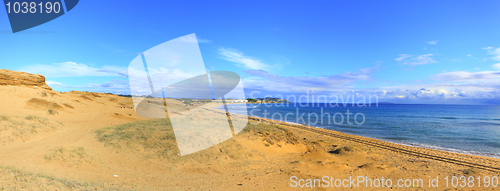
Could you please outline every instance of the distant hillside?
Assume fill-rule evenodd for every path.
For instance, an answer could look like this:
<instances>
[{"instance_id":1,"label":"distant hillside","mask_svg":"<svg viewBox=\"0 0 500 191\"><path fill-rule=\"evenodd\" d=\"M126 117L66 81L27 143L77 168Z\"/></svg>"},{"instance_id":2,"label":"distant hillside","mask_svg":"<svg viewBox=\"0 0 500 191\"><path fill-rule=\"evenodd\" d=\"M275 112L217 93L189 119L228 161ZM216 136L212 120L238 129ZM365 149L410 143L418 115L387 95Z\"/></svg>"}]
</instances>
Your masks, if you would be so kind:
<instances>
[{"instance_id":1,"label":"distant hillside","mask_svg":"<svg viewBox=\"0 0 500 191\"><path fill-rule=\"evenodd\" d=\"M275 98L269 97L265 97L267 98L247 98L248 102L277 102L288 103L290 102L285 99Z\"/></svg>"}]
</instances>

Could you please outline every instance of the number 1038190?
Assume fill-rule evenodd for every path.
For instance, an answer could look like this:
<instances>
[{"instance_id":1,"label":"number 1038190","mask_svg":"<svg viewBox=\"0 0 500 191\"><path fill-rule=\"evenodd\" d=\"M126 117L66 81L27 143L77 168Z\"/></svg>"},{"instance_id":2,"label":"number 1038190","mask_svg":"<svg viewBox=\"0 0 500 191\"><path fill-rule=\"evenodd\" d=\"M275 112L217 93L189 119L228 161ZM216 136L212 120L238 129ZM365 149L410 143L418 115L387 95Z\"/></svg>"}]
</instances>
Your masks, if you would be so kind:
<instances>
[{"instance_id":1,"label":"number 1038190","mask_svg":"<svg viewBox=\"0 0 500 191\"><path fill-rule=\"evenodd\" d=\"M34 2L10 2L6 4L5 5L9 14L12 12L13 13L59 13L61 10L61 4L58 2L45 2L47 3L42 2L38 3L38 4Z\"/></svg>"},{"instance_id":2,"label":"number 1038190","mask_svg":"<svg viewBox=\"0 0 500 191\"><path fill-rule=\"evenodd\" d=\"M480 176L476 177L470 176L469 177L463 176L459 177L455 176L449 177L448 176L444 178L444 179L446 183L446 187L463 187L461 188L468 187L497 187L499 184L499 180L497 176L494 176L490 178L489 176L480 177Z\"/></svg>"}]
</instances>

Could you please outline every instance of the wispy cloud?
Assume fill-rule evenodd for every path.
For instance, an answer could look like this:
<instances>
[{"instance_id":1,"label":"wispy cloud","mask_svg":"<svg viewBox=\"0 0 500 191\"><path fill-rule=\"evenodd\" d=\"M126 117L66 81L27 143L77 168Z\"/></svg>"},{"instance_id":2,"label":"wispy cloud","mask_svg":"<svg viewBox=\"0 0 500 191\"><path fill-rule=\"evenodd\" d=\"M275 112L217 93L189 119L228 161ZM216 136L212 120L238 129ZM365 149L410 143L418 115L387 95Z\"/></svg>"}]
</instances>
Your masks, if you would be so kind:
<instances>
[{"instance_id":1,"label":"wispy cloud","mask_svg":"<svg viewBox=\"0 0 500 191\"><path fill-rule=\"evenodd\" d=\"M62 86L63 84L59 82L51 81L46 81L46 84L50 86Z\"/></svg>"},{"instance_id":2,"label":"wispy cloud","mask_svg":"<svg viewBox=\"0 0 500 191\"><path fill-rule=\"evenodd\" d=\"M330 95L349 95L353 96L356 95L368 97L369 96L376 96L381 101L386 101L398 103L426 103L441 104L445 103L454 104L488 104L492 103L496 104L500 103L500 80L492 79L491 80L479 81L455 82L427 83L410 84L391 86L383 86L368 88L346 89L341 89L334 91L330 91Z\"/></svg>"},{"instance_id":3,"label":"wispy cloud","mask_svg":"<svg viewBox=\"0 0 500 191\"><path fill-rule=\"evenodd\" d=\"M439 81L473 81L491 79L500 79L500 71L490 71L474 72L457 71L453 72L449 72L437 74L431 77L432 80Z\"/></svg>"},{"instance_id":4,"label":"wispy cloud","mask_svg":"<svg viewBox=\"0 0 500 191\"><path fill-rule=\"evenodd\" d=\"M496 49L493 47L488 47L486 48L482 48L486 50L487 50L489 55L493 55L490 59L497 61L500 61L500 48L496 48Z\"/></svg>"},{"instance_id":5,"label":"wispy cloud","mask_svg":"<svg viewBox=\"0 0 500 191\"><path fill-rule=\"evenodd\" d=\"M48 65L36 65L26 66L19 69L20 71L24 71L30 73L41 74L48 78L55 77L68 77L101 76L116 76L127 77L126 68L122 67L114 66L104 66L99 68L90 66L85 64L73 62L65 62L61 63L57 63Z\"/></svg>"},{"instance_id":6,"label":"wispy cloud","mask_svg":"<svg viewBox=\"0 0 500 191\"><path fill-rule=\"evenodd\" d=\"M246 87L250 89L272 91L270 92L292 93L303 92L307 90L323 91L327 91L352 88L352 84L356 82L368 82L372 80L371 75L379 66L376 67L364 68L354 72L346 72L334 75L324 76L310 77L292 76L294 77L280 76L276 74L271 74L263 70L249 70L243 71L247 74L251 77L244 79L245 88Z\"/></svg>"},{"instance_id":7,"label":"wispy cloud","mask_svg":"<svg viewBox=\"0 0 500 191\"><path fill-rule=\"evenodd\" d=\"M497 70L500 70L500 63L499 63L492 65L493 68Z\"/></svg>"},{"instance_id":8,"label":"wispy cloud","mask_svg":"<svg viewBox=\"0 0 500 191\"><path fill-rule=\"evenodd\" d=\"M256 70L266 70L271 68L269 65L265 64L260 60L244 55L243 52L237 51L239 50L224 48L219 48L218 50L218 54L222 55L222 59L232 62L236 63L239 67Z\"/></svg>"},{"instance_id":9,"label":"wispy cloud","mask_svg":"<svg viewBox=\"0 0 500 191\"><path fill-rule=\"evenodd\" d=\"M444 103L457 104L481 104L500 103L500 71L465 72L465 71L445 72L431 76L430 82L418 81L403 85L387 85L363 88L357 88L360 84L375 83L382 82L373 78L373 74L380 68L376 67L359 69L355 71L346 72L334 75L310 77L289 76L282 76L261 70L246 70L245 72L248 76L243 79L247 92L247 96L252 97L248 92L260 91L254 96L266 96L268 95L285 97L292 94L296 96L305 95L307 91L309 97L311 91L316 95L339 96L377 96L382 101L388 101L398 103L431 103L440 104Z\"/></svg>"},{"instance_id":10,"label":"wispy cloud","mask_svg":"<svg viewBox=\"0 0 500 191\"><path fill-rule=\"evenodd\" d=\"M400 62L401 65L408 65L412 66L429 64L431 63L435 63L438 61L436 61L432 58L433 54L427 54L416 56L414 56L406 54L400 54L398 58L394 59L399 62Z\"/></svg>"},{"instance_id":11,"label":"wispy cloud","mask_svg":"<svg viewBox=\"0 0 500 191\"><path fill-rule=\"evenodd\" d=\"M412 57L412 55L406 54L400 54L398 58L394 59L397 61L401 61L407 58Z\"/></svg>"},{"instance_id":12,"label":"wispy cloud","mask_svg":"<svg viewBox=\"0 0 500 191\"><path fill-rule=\"evenodd\" d=\"M464 81L474 81L476 82L488 80L500 80L500 71L485 71L475 72L459 71L455 71L453 72L445 72L434 75L431 78L431 80L438 81L463 82ZM500 63L496 63L498 64L493 64L492 67L497 70L500 70Z\"/></svg>"},{"instance_id":13,"label":"wispy cloud","mask_svg":"<svg viewBox=\"0 0 500 191\"><path fill-rule=\"evenodd\" d=\"M427 84L418 84L377 88L361 90L357 91L361 94L377 95L381 99L386 100L390 100L394 102L405 103L456 103L460 104L475 103L483 103L500 98L500 91L496 90L498 86L497 83L483 83L469 82L471 83L459 84L455 83Z\"/></svg>"},{"instance_id":14,"label":"wispy cloud","mask_svg":"<svg viewBox=\"0 0 500 191\"><path fill-rule=\"evenodd\" d=\"M425 42L428 44L432 45L436 45L438 41L439 40L434 40L436 41L431 41Z\"/></svg>"},{"instance_id":15,"label":"wispy cloud","mask_svg":"<svg viewBox=\"0 0 500 191\"><path fill-rule=\"evenodd\" d=\"M46 81L47 85L48 85L57 91L70 91L74 90L79 91L88 91L105 93L122 94L130 95L130 87L127 81L121 80L110 80L112 81L108 81L101 83L86 83L83 85L78 85L64 84L59 82L51 81Z\"/></svg>"}]
</instances>

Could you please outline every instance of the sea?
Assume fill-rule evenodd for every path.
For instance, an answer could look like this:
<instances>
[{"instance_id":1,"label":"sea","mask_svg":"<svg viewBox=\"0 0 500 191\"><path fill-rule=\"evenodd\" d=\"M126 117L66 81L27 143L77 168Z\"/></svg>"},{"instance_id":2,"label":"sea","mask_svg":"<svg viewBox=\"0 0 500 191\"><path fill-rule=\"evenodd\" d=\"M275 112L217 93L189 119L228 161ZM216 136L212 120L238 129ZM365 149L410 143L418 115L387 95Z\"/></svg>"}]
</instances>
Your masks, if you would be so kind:
<instances>
[{"instance_id":1,"label":"sea","mask_svg":"<svg viewBox=\"0 0 500 191\"><path fill-rule=\"evenodd\" d=\"M500 158L500 106L492 105L448 105L406 104L371 104L359 105L355 104L305 103L261 103L257 104L227 104L228 112L270 119L328 129L350 134L373 138L400 144L475 155ZM225 110L222 105L216 109Z\"/></svg>"}]
</instances>

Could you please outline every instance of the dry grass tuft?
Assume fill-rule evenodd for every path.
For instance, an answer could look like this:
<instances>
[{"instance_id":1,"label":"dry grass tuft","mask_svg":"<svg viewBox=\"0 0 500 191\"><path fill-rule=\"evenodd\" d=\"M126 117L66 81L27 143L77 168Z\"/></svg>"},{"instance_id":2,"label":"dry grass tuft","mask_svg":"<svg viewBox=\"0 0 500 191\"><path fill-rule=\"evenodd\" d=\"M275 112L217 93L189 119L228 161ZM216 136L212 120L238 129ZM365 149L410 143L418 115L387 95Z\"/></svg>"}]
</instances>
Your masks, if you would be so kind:
<instances>
[{"instance_id":1,"label":"dry grass tuft","mask_svg":"<svg viewBox=\"0 0 500 191\"><path fill-rule=\"evenodd\" d=\"M18 141L25 141L29 140L37 135L37 134L42 133L52 132L62 127L62 124L53 121L49 121L48 119L30 115L25 117L15 116L0 116L0 143L5 144Z\"/></svg>"},{"instance_id":2,"label":"dry grass tuft","mask_svg":"<svg viewBox=\"0 0 500 191\"><path fill-rule=\"evenodd\" d=\"M84 162L89 163L90 163L90 159L86 156L88 156L84 148L83 147L79 147L74 149L69 150L63 147L62 147L55 150L50 154L44 156L44 158L47 162L56 161L65 162L65 164L79 165Z\"/></svg>"}]
</instances>

